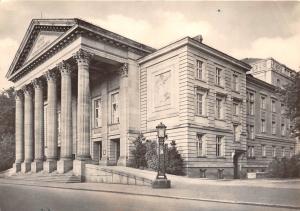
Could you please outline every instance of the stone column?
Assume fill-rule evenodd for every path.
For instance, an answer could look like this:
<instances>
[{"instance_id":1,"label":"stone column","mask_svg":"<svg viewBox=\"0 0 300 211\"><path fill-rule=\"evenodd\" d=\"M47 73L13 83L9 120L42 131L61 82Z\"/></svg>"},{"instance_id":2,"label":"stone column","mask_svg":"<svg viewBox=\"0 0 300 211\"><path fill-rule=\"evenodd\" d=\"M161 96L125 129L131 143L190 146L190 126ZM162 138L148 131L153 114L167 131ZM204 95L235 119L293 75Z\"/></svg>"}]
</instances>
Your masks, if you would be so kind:
<instances>
[{"instance_id":1,"label":"stone column","mask_svg":"<svg viewBox=\"0 0 300 211\"><path fill-rule=\"evenodd\" d=\"M32 82L34 89L35 96L34 101L34 123L35 121L34 128L34 137L35 143L34 141L35 151L35 159L31 166L31 171L33 172L37 172L43 170L44 150L44 107L43 86L43 82L41 78L37 78L32 81Z\"/></svg>"},{"instance_id":2,"label":"stone column","mask_svg":"<svg viewBox=\"0 0 300 211\"><path fill-rule=\"evenodd\" d=\"M64 173L72 169L73 165L72 156L72 104L72 98L71 75L71 70L70 65L64 61L58 64L58 69L60 70L61 76L61 132L61 153L60 160L58 163L58 172L60 173Z\"/></svg>"},{"instance_id":3,"label":"stone column","mask_svg":"<svg viewBox=\"0 0 300 211\"><path fill-rule=\"evenodd\" d=\"M84 176L83 170L85 161L90 160L90 105L91 101L90 96L89 73L89 67L90 61L92 57L92 54L84 50L81 49L75 53L74 56L78 64L78 87L77 110L77 141L78 139L77 148L77 155L73 165L74 165L74 173L81 176Z\"/></svg>"},{"instance_id":4,"label":"stone column","mask_svg":"<svg viewBox=\"0 0 300 211\"><path fill-rule=\"evenodd\" d=\"M22 172L25 173L31 170L31 163L33 160L33 150L34 152L33 139L33 101L32 97L33 93L32 87L31 85L27 85L23 87L25 105L24 106L24 151L25 157L21 167Z\"/></svg>"},{"instance_id":5,"label":"stone column","mask_svg":"<svg viewBox=\"0 0 300 211\"><path fill-rule=\"evenodd\" d=\"M127 160L127 152L128 130L128 111L129 113L128 104L128 97L129 99L128 92L128 64L124 63L120 69L120 89L119 93L120 99L120 157L117 163L117 165L124 166L126 166Z\"/></svg>"},{"instance_id":6,"label":"stone column","mask_svg":"<svg viewBox=\"0 0 300 211\"><path fill-rule=\"evenodd\" d=\"M16 157L15 162L13 167L14 173L21 171L21 164L24 160L24 98L23 93L21 90L17 90L16 93L15 97L16 95L15 101L16 99L15 127L15 144L16 142L15 149Z\"/></svg>"},{"instance_id":7,"label":"stone column","mask_svg":"<svg viewBox=\"0 0 300 211\"><path fill-rule=\"evenodd\" d=\"M48 101L47 110L47 144L48 150L47 159L45 163L44 164L44 170L49 173L57 169L57 158L58 136L58 132L57 111L57 77L56 73L52 70L50 70L46 72L45 76L47 80L47 88L48 86L47 95L47 103Z\"/></svg>"}]
</instances>

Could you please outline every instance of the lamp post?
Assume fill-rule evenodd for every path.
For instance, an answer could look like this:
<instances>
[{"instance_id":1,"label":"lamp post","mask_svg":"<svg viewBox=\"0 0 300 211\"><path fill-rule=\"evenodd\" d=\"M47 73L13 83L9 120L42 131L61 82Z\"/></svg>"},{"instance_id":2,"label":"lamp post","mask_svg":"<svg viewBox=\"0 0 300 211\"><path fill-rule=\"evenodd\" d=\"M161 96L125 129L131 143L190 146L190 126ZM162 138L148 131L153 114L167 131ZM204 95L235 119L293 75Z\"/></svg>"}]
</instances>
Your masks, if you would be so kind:
<instances>
[{"instance_id":1,"label":"lamp post","mask_svg":"<svg viewBox=\"0 0 300 211\"><path fill-rule=\"evenodd\" d=\"M165 172L165 147L164 143L166 136L166 126L162 123L161 123L157 126L156 127L157 131L158 143L158 166L156 179L154 181L152 185L153 188L170 188L171 186L171 181L167 179Z\"/></svg>"}]
</instances>

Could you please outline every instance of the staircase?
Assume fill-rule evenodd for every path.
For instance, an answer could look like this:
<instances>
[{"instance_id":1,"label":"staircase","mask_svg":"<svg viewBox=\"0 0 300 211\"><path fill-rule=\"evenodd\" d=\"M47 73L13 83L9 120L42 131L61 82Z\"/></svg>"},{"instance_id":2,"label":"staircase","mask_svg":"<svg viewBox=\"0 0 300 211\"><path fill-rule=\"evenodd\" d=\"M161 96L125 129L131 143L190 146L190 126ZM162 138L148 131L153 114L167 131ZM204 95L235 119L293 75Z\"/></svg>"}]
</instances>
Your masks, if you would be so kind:
<instances>
[{"instance_id":1,"label":"staircase","mask_svg":"<svg viewBox=\"0 0 300 211\"><path fill-rule=\"evenodd\" d=\"M66 183L80 183L81 181L80 177L74 175L72 171L70 171L64 174L60 174L56 171L55 171L51 173L47 173L42 171L43 172L33 173L32 172L24 173L18 172L18 173L11 176L6 179L29 181L47 182Z\"/></svg>"}]
</instances>

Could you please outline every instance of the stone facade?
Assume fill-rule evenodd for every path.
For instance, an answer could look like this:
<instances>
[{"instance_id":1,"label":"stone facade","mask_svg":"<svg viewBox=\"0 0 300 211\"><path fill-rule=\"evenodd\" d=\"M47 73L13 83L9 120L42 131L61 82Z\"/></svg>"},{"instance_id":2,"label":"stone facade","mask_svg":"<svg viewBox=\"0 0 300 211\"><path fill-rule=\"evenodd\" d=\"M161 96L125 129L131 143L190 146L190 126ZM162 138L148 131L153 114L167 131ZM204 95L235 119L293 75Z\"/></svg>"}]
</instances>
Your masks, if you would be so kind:
<instances>
[{"instance_id":1,"label":"stone facade","mask_svg":"<svg viewBox=\"0 0 300 211\"><path fill-rule=\"evenodd\" d=\"M187 37L158 50L149 47L108 31L79 19L41 19L32 21L6 77L15 83L16 95L16 161L13 170L25 172L31 171L36 172L43 170L49 172L57 170L61 174L71 170L77 175L84 177L84 166L88 163L99 165L130 165L132 141L142 132L148 139L156 139L155 127L161 122L167 125L168 141L175 140L179 151L184 159L184 166L186 174L191 177L238 178L242 169L255 165L263 168L267 163L253 163L253 159L247 159L246 153L252 140L247 139L247 125L251 124L251 117L247 113L247 93L251 90L258 92L262 86L267 96L272 96L274 89L265 85L259 86L262 82L246 75L251 71L251 66L202 43L202 39ZM286 136L286 147L290 148L294 142ZM256 146L262 144L258 133ZM281 142L278 138L268 145Z\"/></svg>"}]
</instances>

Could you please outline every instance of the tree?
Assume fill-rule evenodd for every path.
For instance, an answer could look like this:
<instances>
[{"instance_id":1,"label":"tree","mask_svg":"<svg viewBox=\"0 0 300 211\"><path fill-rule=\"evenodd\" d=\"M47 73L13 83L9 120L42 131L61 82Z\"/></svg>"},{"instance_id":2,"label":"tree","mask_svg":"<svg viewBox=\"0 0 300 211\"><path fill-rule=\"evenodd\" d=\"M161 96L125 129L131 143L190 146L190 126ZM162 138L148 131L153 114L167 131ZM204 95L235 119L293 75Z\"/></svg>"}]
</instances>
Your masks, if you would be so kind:
<instances>
[{"instance_id":1,"label":"tree","mask_svg":"<svg viewBox=\"0 0 300 211\"><path fill-rule=\"evenodd\" d=\"M181 175L183 175L183 160L177 149L175 141L174 140L170 142L171 147L167 147L166 160L166 172L170 174Z\"/></svg>"},{"instance_id":2,"label":"tree","mask_svg":"<svg viewBox=\"0 0 300 211\"><path fill-rule=\"evenodd\" d=\"M0 93L0 171L6 170L7 169L11 167L15 159L15 142L14 138L15 128L15 99L14 88L10 87L12 88L5 90Z\"/></svg>"},{"instance_id":3,"label":"tree","mask_svg":"<svg viewBox=\"0 0 300 211\"><path fill-rule=\"evenodd\" d=\"M284 87L285 89L281 91L282 96L286 103L287 109L286 113L287 115L294 123L293 133L297 136L300 136L300 72L298 72L292 76L292 82L288 84Z\"/></svg>"}]
</instances>

